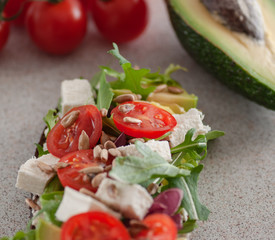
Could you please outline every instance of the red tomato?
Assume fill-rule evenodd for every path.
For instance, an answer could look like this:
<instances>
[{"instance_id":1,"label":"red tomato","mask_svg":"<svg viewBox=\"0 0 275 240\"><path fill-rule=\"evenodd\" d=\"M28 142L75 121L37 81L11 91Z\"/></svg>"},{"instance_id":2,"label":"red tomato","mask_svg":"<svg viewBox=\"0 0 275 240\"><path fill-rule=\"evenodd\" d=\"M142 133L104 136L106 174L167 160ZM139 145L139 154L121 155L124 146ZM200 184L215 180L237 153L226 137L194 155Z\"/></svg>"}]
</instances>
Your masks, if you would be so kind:
<instances>
[{"instance_id":1,"label":"red tomato","mask_svg":"<svg viewBox=\"0 0 275 240\"><path fill-rule=\"evenodd\" d=\"M64 116L53 128L49 133L47 139L47 146L50 153L57 157L61 157L71 152L77 151L78 149L79 136L80 136L83 129L89 137L90 145L91 149L95 146L99 139L101 135L102 129L102 119L101 114L97 108L93 105L86 105L74 108L70 111L64 115ZM69 114L74 111L80 111L79 115L75 122L70 126L66 128L61 124L62 119L63 119Z\"/></svg>"},{"instance_id":2,"label":"red tomato","mask_svg":"<svg viewBox=\"0 0 275 240\"><path fill-rule=\"evenodd\" d=\"M146 4L144 0L110 0L106 1L100 0L93 0L90 4L93 18L98 29L102 34L106 38L111 41L119 43L126 42L130 41L136 38L144 31L146 26L148 22L148 9Z\"/></svg>"},{"instance_id":3,"label":"red tomato","mask_svg":"<svg viewBox=\"0 0 275 240\"><path fill-rule=\"evenodd\" d=\"M71 217L68 221L63 224L61 232L61 240L121 240L130 240L130 237L124 225L118 220L112 216L106 213L102 212L87 212Z\"/></svg>"},{"instance_id":4,"label":"red tomato","mask_svg":"<svg viewBox=\"0 0 275 240\"><path fill-rule=\"evenodd\" d=\"M175 119L171 114L164 110L149 103L140 101L135 101L133 102L128 102L121 104L112 110L113 118L115 124L118 129L128 135L134 137L158 138L167 132L172 130L176 125L177 123ZM120 111L121 106L126 105L124 104L129 104L134 105L133 109L125 113L124 111ZM141 120L141 123L131 123L131 121L127 121L124 117L129 117Z\"/></svg>"},{"instance_id":5,"label":"red tomato","mask_svg":"<svg viewBox=\"0 0 275 240\"><path fill-rule=\"evenodd\" d=\"M59 3L50 3L46 1L36 1L32 3L27 12L26 19L26 27L31 38L36 45L43 50L49 53L59 55L70 53L78 46L85 36L87 27L87 19L85 11L79 0L65 0Z\"/></svg>"},{"instance_id":6,"label":"red tomato","mask_svg":"<svg viewBox=\"0 0 275 240\"><path fill-rule=\"evenodd\" d=\"M69 164L67 167L58 169L57 173L61 183L64 187L68 186L76 190L78 190L82 188L85 188L95 193L97 189L92 187L91 182L91 180L87 178L86 179L84 178L85 174L78 171L82 169L93 166L103 166L102 162L99 161L94 159L93 155L93 151L94 150L91 149L87 150L82 150L68 154L62 157L59 161L60 162L64 162Z\"/></svg>"},{"instance_id":7,"label":"red tomato","mask_svg":"<svg viewBox=\"0 0 275 240\"><path fill-rule=\"evenodd\" d=\"M10 30L10 26L9 22L3 21L0 20L0 52L1 50L5 45L8 39Z\"/></svg>"},{"instance_id":8,"label":"red tomato","mask_svg":"<svg viewBox=\"0 0 275 240\"><path fill-rule=\"evenodd\" d=\"M150 229L141 231L134 239L137 240L145 240L143 239L150 240L175 240L177 237L177 228L174 222L168 215L164 214L153 214L148 216L142 221L142 222L149 227L149 228Z\"/></svg>"},{"instance_id":9,"label":"red tomato","mask_svg":"<svg viewBox=\"0 0 275 240\"><path fill-rule=\"evenodd\" d=\"M4 10L6 14L7 17L11 17L16 15L21 9L22 7L22 11L18 17L11 22L19 26L23 26L24 25L25 17L27 11L31 3L31 1L27 0L9 0L6 5Z\"/></svg>"}]
</instances>

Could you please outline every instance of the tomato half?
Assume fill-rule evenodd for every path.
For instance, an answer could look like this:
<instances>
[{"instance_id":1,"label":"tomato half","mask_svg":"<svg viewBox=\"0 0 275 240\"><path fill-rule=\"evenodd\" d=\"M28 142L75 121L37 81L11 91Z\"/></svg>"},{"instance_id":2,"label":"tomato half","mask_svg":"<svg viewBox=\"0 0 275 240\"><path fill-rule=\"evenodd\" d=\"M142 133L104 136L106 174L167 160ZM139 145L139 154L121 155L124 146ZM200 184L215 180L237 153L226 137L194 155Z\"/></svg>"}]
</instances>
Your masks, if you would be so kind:
<instances>
[{"instance_id":1,"label":"tomato half","mask_svg":"<svg viewBox=\"0 0 275 240\"><path fill-rule=\"evenodd\" d=\"M83 130L85 131L89 138L90 147L93 148L96 144L101 136L102 128L102 119L101 114L97 108L93 105L85 105L78 107L74 108L64 115L62 119L57 123L49 133L47 139L47 146L50 153L57 157L61 157L67 154L78 150L78 146L79 138ZM66 128L61 124L62 120L73 111L79 111L79 115L75 122L70 126Z\"/></svg>"},{"instance_id":2,"label":"tomato half","mask_svg":"<svg viewBox=\"0 0 275 240\"><path fill-rule=\"evenodd\" d=\"M167 132L172 130L176 125L177 123L174 117L168 112L147 102L137 101L128 102L121 104L112 110L113 118L115 124L118 129L128 135L134 137L140 137L153 138L151 139L157 138L161 136ZM123 105L133 105L133 109L127 112L122 111L120 110ZM140 120L140 123L133 123L126 121L125 117L129 117Z\"/></svg>"},{"instance_id":3,"label":"tomato half","mask_svg":"<svg viewBox=\"0 0 275 240\"><path fill-rule=\"evenodd\" d=\"M93 154L93 150L89 149L90 150L82 150L68 154L61 158L59 161L60 162L68 163L68 166L57 170L57 173L61 183L64 187L68 186L76 190L78 190L81 188L85 188L95 193L97 189L92 187L91 182L91 180L87 179L86 181L84 177L85 173L79 172L81 169L93 166L103 166L102 162L99 161L94 159Z\"/></svg>"},{"instance_id":4,"label":"tomato half","mask_svg":"<svg viewBox=\"0 0 275 240\"><path fill-rule=\"evenodd\" d=\"M27 0L9 0L6 5L4 9L4 13L5 12L7 17L12 17L16 15L21 9L22 11L16 19L12 20L12 23L16 24L14 25L22 26L24 25L25 17L27 11L31 3L31 1Z\"/></svg>"},{"instance_id":5,"label":"tomato half","mask_svg":"<svg viewBox=\"0 0 275 240\"><path fill-rule=\"evenodd\" d=\"M8 39L10 30L10 26L9 22L3 21L0 20L0 50L4 47Z\"/></svg>"},{"instance_id":6,"label":"tomato half","mask_svg":"<svg viewBox=\"0 0 275 240\"><path fill-rule=\"evenodd\" d=\"M123 42L127 42L132 40L136 38L144 31L146 26L148 22L148 9L145 1L143 0L93 0L90 5L92 13L93 18L98 29L102 34L106 38L111 41L119 43Z\"/></svg>"},{"instance_id":7,"label":"tomato half","mask_svg":"<svg viewBox=\"0 0 275 240\"><path fill-rule=\"evenodd\" d=\"M138 240L145 240L143 239L150 240L175 240L177 236L177 228L174 222L168 215L164 214L154 214L147 216L142 222L150 228L146 230L143 230L133 239Z\"/></svg>"},{"instance_id":8,"label":"tomato half","mask_svg":"<svg viewBox=\"0 0 275 240\"><path fill-rule=\"evenodd\" d=\"M41 49L49 53L60 55L69 53L77 47L83 39L86 33L87 25L87 19L85 11L80 1L78 0L64 0L59 3L52 3L45 1L36 1L32 3L27 12L26 19L26 26L29 34L34 43Z\"/></svg>"},{"instance_id":9,"label":"tomato half","mask_svg":"<svg viewBox=\"0 0 275 240\"><path fill-rule=\"evenodd\" d=\"M87 212L71 217L68 221L63 224L61 232L61 240L121 240L130 240L130 237L124 225L118 220L112 216L106 213L102 212Z\"/></svg>"}]
</instances>

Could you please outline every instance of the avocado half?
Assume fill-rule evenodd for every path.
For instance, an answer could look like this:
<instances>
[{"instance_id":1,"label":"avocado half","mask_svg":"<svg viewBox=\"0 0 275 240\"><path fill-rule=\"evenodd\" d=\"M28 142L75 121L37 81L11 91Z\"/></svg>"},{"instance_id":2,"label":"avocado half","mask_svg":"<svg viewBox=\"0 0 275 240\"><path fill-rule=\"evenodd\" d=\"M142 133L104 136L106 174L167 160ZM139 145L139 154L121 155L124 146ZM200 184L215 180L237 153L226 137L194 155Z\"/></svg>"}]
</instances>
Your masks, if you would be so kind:
<instances>
[{"instance_id":1,"label":"avocado half","mask_svg":"<svg viewBox=\"0 0 275 240\"><path fill-rule=\"evenodd\" d=\"M258 0L264 18L265 32L265 42L260 42L244 34L235 32L226 27L214 18L200 0L166 0L172 24L181 43L190 55L207 70L228 86L250 99L268 108L275 110L275 0Z\"/></svg>"}]
</instances>

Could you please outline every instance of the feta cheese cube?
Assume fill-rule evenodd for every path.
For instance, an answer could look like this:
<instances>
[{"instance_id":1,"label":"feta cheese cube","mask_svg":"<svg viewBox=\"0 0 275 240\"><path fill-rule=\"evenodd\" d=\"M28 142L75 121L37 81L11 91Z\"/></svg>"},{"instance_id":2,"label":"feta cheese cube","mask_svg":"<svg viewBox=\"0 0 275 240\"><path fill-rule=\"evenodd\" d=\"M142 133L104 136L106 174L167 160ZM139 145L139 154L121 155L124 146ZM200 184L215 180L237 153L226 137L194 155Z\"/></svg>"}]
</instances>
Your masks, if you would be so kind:
<instances>
[{"instance_id":1,"label":"feta cheese cube","mask_svg":"<svg viewBox=\"0 0 275 240\"><path fill-rule=\"evenodd\" d=\"M101 183L95 195L103 202L110 207L119 211L123 214L122 215L128 218L142 220L147 213L153 202L153 199L146 189L137 184L129 184L117 181L107 178L105 178Z\"/></svg>"},{"instance_id":2,"label":"feta cheese cube","mask_svg":"<svg viewBox=\"0 0 275 240\"><path fill-rule=\"evenodd\" d=\"M75 107L76 107L89 104L95 104L93 97L93 92L92 94L91 86L88 80L80 79L76 79L72 80L64 80L61 84L61 95L62 103L61 101L62 111L62 115L63 115L70 110Z\"/></svg>"},{"instance_id":3,"label":"feta cheese cube","mask_svg":"<svg viewBox=\"0 0 275 240\"><path fill-rule=\"evenodd\" d=\"M177 121L177 124L174 130L170 136L170 141L171 147L174 147L181 143L185 140L185 136L188 131L192 128L196 129L195 133L193 137L193 141L198 135L203 135L210 131L211 129L208 125L204 125L202 121L204 117L204 116L201 112L194 108L192 108L187 112L183 114L175 114L173 115Z\"/></svg>"},{"instance_id":4,"label":"feta cheese cube","mask_svg":"<svg viewBox=\"0 0 275 240\"><path fill-rule=\"evenodd\" d=\"M161 141L149 140L149 141L145 143L151 150L156 152L162 157L169 162L172 161L170 149L168 141ZM129 145L116 148L121 152L121 154L124 156L136 156L143 157L143 156L136 148L134 144L131 144Z\"/></svg>"},{"instance_id":5,"label":"feta cheese cube","mask_svg":"<svg viewBox=\"0 0 275 240\"><path fill-rule=\"evenodd\" d=\"M108 213L112 215L117 218L120 218L120 214L110 209L102 203L95 199L89 196L79 192L69 187L65 187L64 194L62 201L58 209L57 210L56 215L57 219L63 222L67 221L69 218L75 215L86 212L91 211L100 211Z\"/></svg>"},{"instance_id":6,"label":"feta cheese cube","mask_svg":"<svg viewBox=\"0 0 275 240\"><path fill-rule=\"evenodd\" d=\"M59 160L59 158L57 158L51 154L47 154L42 156L38 158L33 157L20 166L18 173L16 185L17 188L30 192L34 194L40 195L42 194L47 183L53 178L55 174L53 173L48 174L42 171L41 170L38 166L38 162L42 162L49 165L53 165L57 163Z\"/></svg>"}]
</instances>

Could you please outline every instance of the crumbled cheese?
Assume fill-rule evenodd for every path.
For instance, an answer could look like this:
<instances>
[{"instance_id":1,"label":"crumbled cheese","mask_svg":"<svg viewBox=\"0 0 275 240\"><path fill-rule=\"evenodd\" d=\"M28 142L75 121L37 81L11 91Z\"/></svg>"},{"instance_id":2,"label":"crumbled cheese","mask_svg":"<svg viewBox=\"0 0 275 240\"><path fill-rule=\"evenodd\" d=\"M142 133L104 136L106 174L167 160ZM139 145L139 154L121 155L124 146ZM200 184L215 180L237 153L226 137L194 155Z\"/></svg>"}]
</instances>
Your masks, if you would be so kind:
<instances>
[{"instance_id":1,"label":"crumbled cheese","mask_svg":"<svg viewBox=\"0 0 275 240\"><path fill-rule=\"evenodd\" d=\"M96 193L96 197L97 197L108 206L121 212L124 217L133 219L137 219L142 220L147 213L153 202L153 199L146 189L137 184L130 184L124 183L107 178L105 178L101 183Z\"/></svg>"},{"instance_id":2,"label":"crumbled cheese","mask_svg":"<svg viewBox=\"0 0 275 240\"><path fill-rule=\"evenodd\" d=\"M16 185L17 188L30 192L34 194L40 195L42 194L47 183L52 179L55 174L53 173L48 174L44 172L37 166L38 162L42 162L49 165L53 165L57 163L59 160L59 158L57 158L51 154L47 154L37 158L34 157L25 162L20 168L18 172L17 180Z\"/></svg>"},{"instance_id":3,"label":"crumbled cheese","mask_svg":"<svg viewBox=\"0 0 275 240\"><path fill-rule=\"evenodd\" d=\"M76 79L72 80L64 80L61 84L61 95L62 103L61 101L62 111L62 115L63 115L70 110L75 107L76 107L89 104L95 104L93 97L93 95L90 84L89 84L88 80L80 79Z\"/></svg>"},{"instance_id":4,"label":"crumbled cheese","mask_svg":"<svg viewBox=\"0 0 275 240\"><path fill-rule=\"evenodd\" d=\"M117 218L120 218L120 214L110 209L102 203L95 199L89 196L79 192L69 187L65 187L64 194L62 201L58 209L57 210L56 215L57 219L63 222L67 221L69 218L75 215L86 212L91 211L100 211L108 213L112 215Z\"/></svg>"},{"instance_id":5,"label":"crumbled cheese","mask_svg":"<svg viewBox=\"0 0 275 240\"><path fill-rule=\"evenodd\" d=\"M196 129L195 133L193 137L194 139L199 135L203 135L210 131L211 129L208 125L204 125L202 121L204 117L204 116L201 112L194 108L192 108L187 112L183 114L175 114L173 115L177 121L177 124L174 130L170 136L170 141L171 147L174 147L181 143L185 140L185 136L188 131L192 128Z\"/></svg>"},{"instance_id":6,"label":"crumbled cheese","mask_svg":"<svg viewBox=\"0 0 275 240\"><path fill-rule=\"evenodd\" d=\"M166 160L170 162L171 160L172 162L171 156L170 149L168 141L161 141L149 140L149 141L145 143L151 150L156 152ZM143 157L143 156L136 148L134 144L131 144L129 145L116 148L121 152L121 154L124 156L136 156Z\"/></svg>"}]
</instances>

